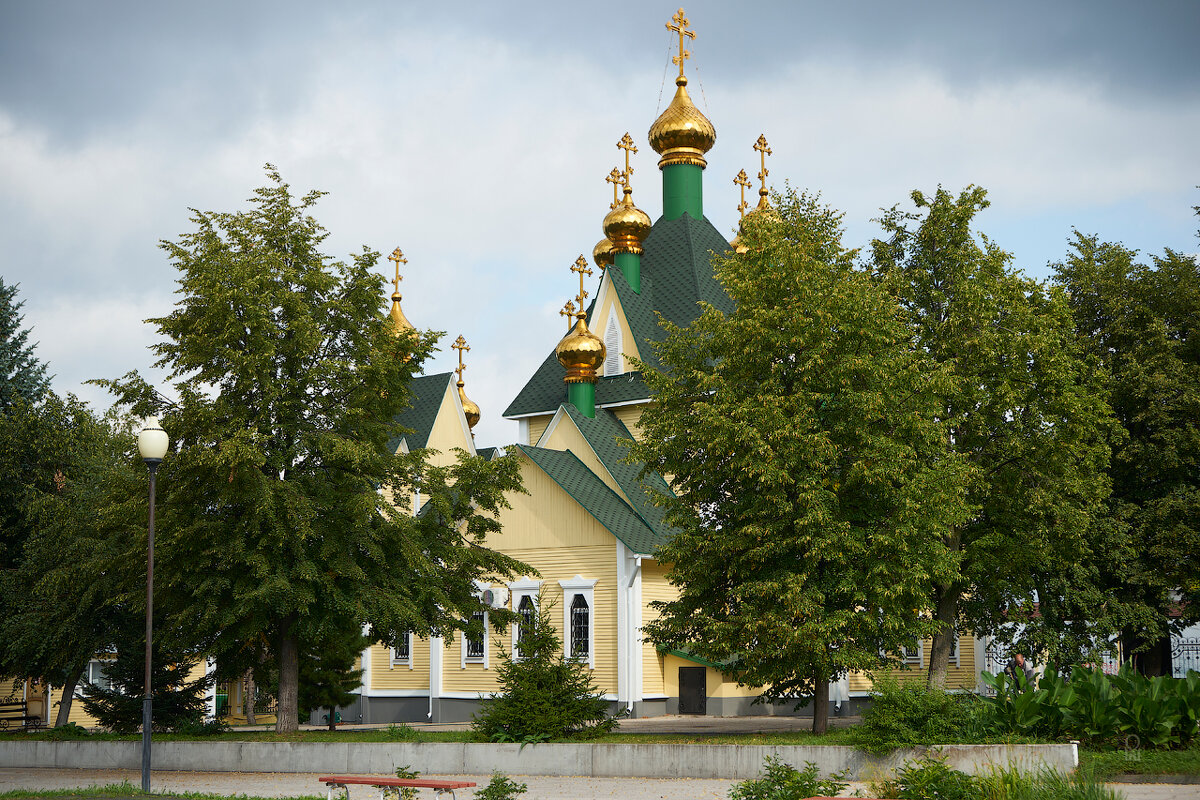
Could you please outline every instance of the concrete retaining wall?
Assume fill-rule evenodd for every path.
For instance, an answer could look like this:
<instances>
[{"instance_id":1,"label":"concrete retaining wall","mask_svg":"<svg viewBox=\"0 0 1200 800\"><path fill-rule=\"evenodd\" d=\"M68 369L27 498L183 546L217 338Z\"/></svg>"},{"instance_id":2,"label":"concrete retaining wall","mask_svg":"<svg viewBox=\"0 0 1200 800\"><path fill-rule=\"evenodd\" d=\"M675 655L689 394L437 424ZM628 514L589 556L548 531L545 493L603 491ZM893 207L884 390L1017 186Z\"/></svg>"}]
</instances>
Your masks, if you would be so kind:
<instances>
[{"instance_id":1,"label":"concrete retaining wall","mask_svg":"<svg viewBox=\"0 0 1200 800\"><path fill-rule=\"evenodd\" d=\"M245 742L158 742L152 748L153 770L233 772L370 773L393 774L397 766L409 766L427 774L487 775L497 770L512 775L669 778L673 777L739 779L758 777L765 756L774 755L795 766L815 762L824 776L847 769L850 779L868 780L886 776L897 766L920 756L921 748L899 751L881 759L844 746L681 745L671 744L543 744L531 745L467 743L267 743ZM140 769L141 742L90 742L0 741L0 768ZM1078 765L1076 745L1066 744L1047 745L961 745L940 747L951 767L973 774L997 765L1033 771L1043 766L1065 772Z\"/></svg>"}]
</instances>

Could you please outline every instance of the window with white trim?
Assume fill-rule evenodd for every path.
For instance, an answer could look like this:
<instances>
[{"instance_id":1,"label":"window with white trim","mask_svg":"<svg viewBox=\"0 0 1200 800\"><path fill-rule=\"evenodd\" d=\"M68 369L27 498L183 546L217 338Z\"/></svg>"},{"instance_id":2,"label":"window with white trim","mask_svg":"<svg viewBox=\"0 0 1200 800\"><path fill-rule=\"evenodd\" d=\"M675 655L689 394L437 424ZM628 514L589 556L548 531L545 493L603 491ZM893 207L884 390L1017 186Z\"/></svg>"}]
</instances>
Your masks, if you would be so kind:
<instances>
[{"instance_id":1,"label":"window with white trim","mask_svg":"<svg viewBox=\"0 0 1200 800\"><path fill-rule=\"evenodd\" d=\"M949 661L956 666L960 666L960 637L956 632L951 639L951 647Z\"/></svg>"},{"instance_id":2,"label":"window with white trim","mask_svg":"<svg viewBox=\"0 0 1200 800\"><path fill-rule=\"evenodd\" d=\"M913 640L907 645L901 647L900 652L902 660L906 665L918 667L923 667L923 643L918 640Z\"/></svg>"},{"instance_id":3,"label":"window with white trim","mask_svg":"<svg viewBox=\"0 0 1200 800\"><path fill-rule=\"evenodd\" d=\"M92 659L89 663L84 677L87 683L81 681L76 688L75 697L86 697L88 683L104 689L112 689L112 680L107 674L105 668L113 662L109 660Z\"/></svg>"},{"instance_id":4,"label":"window with white trim","mask_svg":"<svg viewBox=\"0 0 1200 800\"><path fill-rule=\"evenodd\" d=\"M612 376L622 374L621 337L621 332L616 313L610 310L604 338L606 354L604 366L604 376Z\"/></svg>"},{"instance_id":5,"label":"window with white trim","mask_svg":"<svg viewBox=\"0 0 1200 800\"><path fill-rule=\"evenodd\" d=\"M410 670L413 668L412 657L412 632L406 632L397 639L396 644L390 648L390 668L394 668L398 666L408 666Z\"/></svg>"},{"instance_id":6,"label":"window with white trim","mask_svg":"<svg viewBox=\"0 0 1200 800\"><path fill-rule=\"evenodd\" d=\"M519 645L523 638L532 628L536 624L538 611L538 599L542 581L534 580L522 580L508 584L511 594L511 608L517 613L518 618L512 627L512 654L514 659L519 660L521 656Z\"/></svg>"},{"instance_id":7,"label":"window with white trim","mask_svg":"<svg viewBox=\"0 0 1200 800\"><path fill-rule=\"evenodd\" d=\"M594 667L595 647L594 587L597 581L583 578L580 574L571 579L558 581L563 590L564 628L564 653L566 657L587 663L590 668Z\"/></svg>"},{"instance_id":8,"label":"window with white trim","mask_svg":"<svg viewBox=\"0 0 1200 800\"><path fill-rule=\"evenodd\" d=\"M481 608L472 614L472 622L480 624L480 632L476 635L463 630L461 647L462 653L462 661L461 666L465 669L467 664L472 663L482 664L484 670L488 668L488 643L487 636L488 616L487 609Z\"/></svg>"}]
</instances>

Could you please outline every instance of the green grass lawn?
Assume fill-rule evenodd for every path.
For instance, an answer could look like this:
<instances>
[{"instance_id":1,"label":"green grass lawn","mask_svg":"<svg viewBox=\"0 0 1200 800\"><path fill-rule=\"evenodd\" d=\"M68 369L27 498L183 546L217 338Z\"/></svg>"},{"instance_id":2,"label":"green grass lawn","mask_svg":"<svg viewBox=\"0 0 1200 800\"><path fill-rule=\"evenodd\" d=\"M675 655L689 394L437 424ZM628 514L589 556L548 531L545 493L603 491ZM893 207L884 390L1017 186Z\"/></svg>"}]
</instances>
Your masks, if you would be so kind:
<instances>
[{"instance_id":1,"label":"green grass lawn","mask_svg":"<svg viewBox=\"0 0 1200 800\"><path fill-rule=\"evenodd\" d=\"M1191 748L1184 750L1094 750L1080 749L1080 773L1102 779L1122 775L1191 775L1200 777L1200 744L1194 744Z\"/></svg>"}]
</instances>

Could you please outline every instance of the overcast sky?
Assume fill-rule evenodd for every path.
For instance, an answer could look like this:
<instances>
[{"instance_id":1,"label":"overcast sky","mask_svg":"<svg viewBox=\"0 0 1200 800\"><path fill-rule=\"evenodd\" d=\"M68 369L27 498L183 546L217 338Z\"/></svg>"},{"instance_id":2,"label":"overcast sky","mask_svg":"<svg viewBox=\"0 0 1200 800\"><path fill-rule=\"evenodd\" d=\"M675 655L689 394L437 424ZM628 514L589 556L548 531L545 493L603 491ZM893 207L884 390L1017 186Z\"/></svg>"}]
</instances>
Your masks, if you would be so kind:
<instances>
[{"instance_id":1,"label":"overcast sky","mask_svg":"<svg viewBox=\"0 0 1200 800\"><path fill-rule=\"evenodd\" d=\"M565 330L558 311L577 286L567 268L597 243L612 190L603 179L620 158L614 143L628 130L636 140L634 200L656 220L661 212L661 180L645 132L671 97L673 36L664 28L677 6L647 2L566 3L94 2L0 0L0 248L5 282L19 284L26 319L61 392L74 391L103 409L109 398L83 381L137 370L157 381L148 350L157 333L141 320L170 312L176 274L156 244L189 230L189 209L236 211L264 180L263 163L276 164L297 195L314 188L328 191L315 213L331 233L326 251L341 259L365 245L386 254L399 245L406 255L403 308L413 324L449 333L428 372L447 371L456 363L448 344L461 332L469 341L467 392L483 409L479 445L515 441L516 426L498 416ZM771 141L770 182L821 192L825 202L846 213L847 245L863 246L879 231L871 220L918 188L985 186L994 205L978 218L979 228L1014 256L1015 265L1039 279L1064 255L1072 227L1155 254L1167 247L1196 253L1200 174L1200 2L846 2L703 2L685 7L697 36L687 68L692 96L718 130L705 178L705 214L731 238L737 216L736 171L758 172L752 144L761 132Z\"/></svg>"}]
</instances>

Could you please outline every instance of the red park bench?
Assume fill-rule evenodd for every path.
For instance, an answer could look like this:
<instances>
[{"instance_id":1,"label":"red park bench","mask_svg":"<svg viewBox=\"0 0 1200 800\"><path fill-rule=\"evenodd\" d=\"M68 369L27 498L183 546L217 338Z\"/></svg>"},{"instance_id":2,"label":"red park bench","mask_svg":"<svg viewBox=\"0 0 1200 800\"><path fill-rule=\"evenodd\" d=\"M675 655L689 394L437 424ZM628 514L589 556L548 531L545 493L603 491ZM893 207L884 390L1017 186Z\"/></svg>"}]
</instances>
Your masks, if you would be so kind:
<instances>
[{"instance_id":1,"label":"red park bench","mask_svg":"<svg viewBox=\"0 0 1200 800\"><path fill-rule=\"evenodd\" d=\"M386 794L389 789L410 788L433 788L438 796L448 792L452 800L455 800L454 789L475 787L477 784L473 782L425 779L418 778L414 779L372 776L344 776L335 775L319 777L318 781L326 783L328 800L334 800L334 789L345 789L347 800L349 796L348 785L366 785L375 787L379 792L379 800L386 800Z\"/></svg>"}]
</instances>

